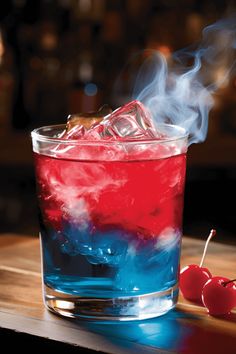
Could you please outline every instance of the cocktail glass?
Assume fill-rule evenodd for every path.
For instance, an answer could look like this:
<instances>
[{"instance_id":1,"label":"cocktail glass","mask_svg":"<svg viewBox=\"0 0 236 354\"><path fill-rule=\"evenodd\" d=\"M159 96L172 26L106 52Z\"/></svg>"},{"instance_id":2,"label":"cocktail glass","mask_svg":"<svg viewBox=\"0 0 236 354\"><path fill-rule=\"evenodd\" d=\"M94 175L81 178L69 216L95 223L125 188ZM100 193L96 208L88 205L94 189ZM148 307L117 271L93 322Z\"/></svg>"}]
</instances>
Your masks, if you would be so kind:
<instances>
[{"instance_id":1,"label":"cocktail glass","mask_svg":"<svg viewBox=\"0 0 236 354\"><path fill-rule=\"evenodd\" d=\"M183 200L185 180L187 136L183 129L174 125L162 124L159 128L164 138L138 141L102 141L63 139L64 125L37 128L32 133L33 146L40 216L40 233L42 257L43 289L45 303L48 309L64 316L106 320L130 320L152 318L166 313L176 305L178 294L178 280L181 245Z\"/></svg>"}]
</instances>

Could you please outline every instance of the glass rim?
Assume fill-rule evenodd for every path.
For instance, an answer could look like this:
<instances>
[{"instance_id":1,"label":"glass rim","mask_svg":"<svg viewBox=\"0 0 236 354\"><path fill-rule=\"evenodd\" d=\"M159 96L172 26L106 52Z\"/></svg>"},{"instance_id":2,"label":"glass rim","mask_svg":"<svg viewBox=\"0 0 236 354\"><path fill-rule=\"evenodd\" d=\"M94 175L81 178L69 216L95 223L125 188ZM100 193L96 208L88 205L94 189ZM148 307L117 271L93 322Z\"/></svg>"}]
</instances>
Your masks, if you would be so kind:
<instances>
[{"instance_id":1,"label":"glass rim","mask_svg":"<svg viewBox=\"0 0 236 354\"><path fill-rule=\"evenodd\" d=\"M103 139L97 140L93 140L85 139L87 140L79 139L66 139L48 136L44 134L40 134L40 131L45 130L45 131L50 131L54 128L55 129L61 129L65 130L67 124L60 124L54 125L42 126L31 131L31 136L32 140L37 140L41 142L62 144L85 145L109 145L107 146L116 145L122 145L126 144L130 145L143 144L152 144L156 143L160 144L183 140L188 138L188 134L185 128L179 126L174 124L161 123L157 125L160 127L166 127L173 128L177 131L179 135L169 136L165 138L143 139L136 139L114 140L107 140Z\"/></svg>"}]
</instances>

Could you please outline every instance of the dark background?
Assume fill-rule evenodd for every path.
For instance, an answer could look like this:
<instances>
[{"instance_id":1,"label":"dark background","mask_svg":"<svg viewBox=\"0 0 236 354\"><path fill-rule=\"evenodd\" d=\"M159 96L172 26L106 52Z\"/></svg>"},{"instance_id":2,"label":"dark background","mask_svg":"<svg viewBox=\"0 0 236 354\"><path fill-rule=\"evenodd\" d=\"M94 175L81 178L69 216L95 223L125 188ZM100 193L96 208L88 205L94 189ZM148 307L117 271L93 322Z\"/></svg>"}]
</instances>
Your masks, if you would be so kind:
<instances>
[{"instance_id":1,"label":"dark background","mask_svg":"<svg viewBox=\"0 0 236 354\"><path fill-rule=\"evenodd\" d=\"M167 58L174 51L199 40L204 27L220 18L227 12L232 12L235 4L231 1L167 0L130 0L124 1L102 0L16 0L0 2L0 174L0 232L13 232L37 235L38 227L33 166L31 152L30 132L33 128L54 123L65 122L68 113L94 110L104 103L109 103L114 109L130 97L132 79L137 73L137 62L129 59L146 49L160 50ZM218 229L218 241L236 242L235 202L236 198L236 77L232 76L225 86L215 96L215 105L210 115L208 136L205 143L191 146L188 155L187 177L185 198L184 227L185 234L205 238L211 227ZM123 70L128 62L128 70Z\"/></svg>"}]
</instances>

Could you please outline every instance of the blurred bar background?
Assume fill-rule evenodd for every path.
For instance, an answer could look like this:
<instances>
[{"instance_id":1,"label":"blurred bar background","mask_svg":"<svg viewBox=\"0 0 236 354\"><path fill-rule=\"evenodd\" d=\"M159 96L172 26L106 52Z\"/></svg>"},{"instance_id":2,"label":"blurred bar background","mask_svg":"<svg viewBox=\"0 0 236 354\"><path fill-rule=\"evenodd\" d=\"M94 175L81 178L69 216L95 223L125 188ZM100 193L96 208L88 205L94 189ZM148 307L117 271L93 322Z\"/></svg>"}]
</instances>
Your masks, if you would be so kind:
<instances>
[{"instance_id":1,"label":"blurred bar background","mask_svg":"<svg viewBox=\"0 0 236 354\"><path fill-rule=\"evenodd\" d=\"M128 0L124 1L108 0L11 0L0 2L0 204L0 232L13 232L36 235L38 231L36 199L30 137L30 132L33 128L54 123L63 123L69 113L96 110L106 102L114 109L128 100L132 93L132 84L145 49L159 50L168 58L173 51L187 46L201 38L201 32L204 27L220 18L226 12L232 11L233 2L226 1L170 0ZM184 233L205 238L210 228L215 227L220 235L218 240L236 242L235 202L236 198L236 73L232 76L215 96L215 105L210 115L208 136L206 143L190 146L188 157L184 220ZM224 68L219 68L218 76Z\"/></svg>"}]
</instances>

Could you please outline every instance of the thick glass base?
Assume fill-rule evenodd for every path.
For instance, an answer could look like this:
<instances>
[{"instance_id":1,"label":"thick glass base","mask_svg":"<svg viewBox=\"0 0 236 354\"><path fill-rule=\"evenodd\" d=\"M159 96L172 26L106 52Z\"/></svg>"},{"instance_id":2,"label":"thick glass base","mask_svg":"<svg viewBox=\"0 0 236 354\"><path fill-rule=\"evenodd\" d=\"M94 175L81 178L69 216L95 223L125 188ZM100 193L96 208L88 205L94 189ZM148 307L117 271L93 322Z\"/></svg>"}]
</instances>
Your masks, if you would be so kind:
<instances>
[{"instance_id":1,"label":"thick glass base","mask_svg":"<svg viewBox=\"0 0 236 354\"><path fill-rule=\"evenodd\" d=\"M56 313L67 317L100 320L118 321L141 320L160 316L166 313L176 305L178 297L178 283L175 286L163 291L151 293L143 295L128 297L106 298L80 297L77 295L75 296L58 291L45 285L44 292L44 298L46 307L50 310Z\"/></svg>"}]
</instances>

